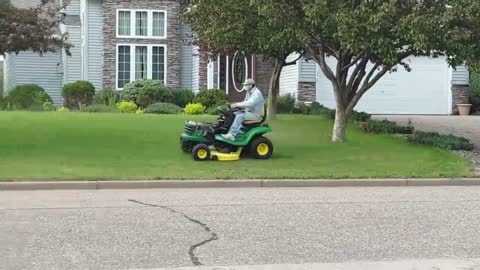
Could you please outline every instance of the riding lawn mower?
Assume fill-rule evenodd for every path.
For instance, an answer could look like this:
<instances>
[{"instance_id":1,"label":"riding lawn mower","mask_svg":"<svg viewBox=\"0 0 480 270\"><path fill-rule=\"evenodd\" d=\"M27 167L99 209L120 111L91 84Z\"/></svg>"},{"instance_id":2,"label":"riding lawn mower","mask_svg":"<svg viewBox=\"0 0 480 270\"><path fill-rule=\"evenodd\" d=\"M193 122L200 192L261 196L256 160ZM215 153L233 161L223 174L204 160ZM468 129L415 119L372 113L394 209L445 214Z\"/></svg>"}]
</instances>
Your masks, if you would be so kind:
<instances>
[{"instance_id":1,"label":"riding lawn mower","mask_svg":"<svg viewBox=\"0 0 480 270\"><path fill-rule=\"evenodd\" d=\"M213 160L226 161L240 160L240 156L250 156L257 159L268 159L272 156L273 150L273 143L263 135L273 131L265 122L266 118L266 106L264 109L261 120L257 121L243 121L242 128L233 141L232 141L220 135L227 133L235 118L235 112L243 109L237 108L232 109L229 104L218 107L218 111L219 115L215 122L209 123L205 123L193 121L187 121L184 126L184 130L180 137L180 141L182 150L193 155L194 160L199 161Z\"/></svg>"}]
</instances>

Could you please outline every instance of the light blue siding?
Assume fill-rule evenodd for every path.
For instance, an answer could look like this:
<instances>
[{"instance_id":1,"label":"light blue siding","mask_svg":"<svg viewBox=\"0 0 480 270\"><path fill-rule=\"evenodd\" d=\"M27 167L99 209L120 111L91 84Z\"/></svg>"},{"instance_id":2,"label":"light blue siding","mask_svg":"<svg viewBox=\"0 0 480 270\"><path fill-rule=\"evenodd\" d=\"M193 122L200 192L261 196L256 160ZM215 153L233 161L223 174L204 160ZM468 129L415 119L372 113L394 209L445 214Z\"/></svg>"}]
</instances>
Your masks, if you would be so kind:
<instances>
[{"instance_id":1,"label":"light blue siding","mask_svg":"<svg viewBox=\"0 0 480 270\"><path fill-rule=\"evenodd\" d=\"M66 6L65 13L68 15L79 15L80 13L80 0L70 0L70 2L67 7Z\"/></svg>"},{"instance_id":2,"label":"light blue siding","mask_svg":"<svg viewBox=\"0 0 480 270\"><path fill-rule=\"evenodd\" d=\"M14 57L15 59L15 54L8 54L10 55L6 55L4 63L4 93L8 92L9 91L13 88L15 87L15 81L16 83L15 74L15 64Z\"/></svg>"},{"instance_id":3,"label":"light blue siding","mask_svg":"<svg viewBox=\"0 0 480 270\"><path fill-rule=\"evenodd\" d=\"M67 56L65 52L63 54L63 61L65 73L64 76L64 82L69 83L81 80L81 67L82 63L81 42L82 44L81 37L81 28L78 26L67 26L65 30L68 34L69 41L74 47L70 48L71 56Z\"/></svg>"},{"instance_id":4,"label":"light blue siding","mask_svg":"<svg viewBox=\"0 0 480 270\"><path fill-rule=\"evenodd\" d=\"M456 67L456 71L454 68L452 71L452 85L468 85L469 83L469 72L466 66L462 65Z\"/></svg>"},{"instance_id":5,"label":"light blue siding","mask_svg":"<svg viewBox=\"0 0 480 270\"><path fill-rule=\"evenodd\" d=\"M302 57L301 59L297 61L299 68L299 82L316 82L316 63L312 60L307 61L306 59Z\"/></svg>"},{"instance_id":6,"label":"light blue siding","mask_svg":"<svg viewBox=\"0 0 480 270\"><path fill-rule=\"evenodd\" d=\"M51 97L56 105L60 105L62 103L61 90L63 80L62 53L58 51L54 53L47 53L41 56L37 53L29 52L22 52L17 55L11 55L7 56L7 91L8 91L18 85L29 84L36 84L44 88Z\"/></svg>"},{"instance_id":7,"label":"light blue siding","mask_svg":"<svg viewBox=\"0 0 480 270\"><path fill-rule=\"evenodd\" d=\"M180 53L181 70L180 77L180 87L182 88L193 89L193 49L191 45L186 44L192 32L189 26L185 23L181 23L181 37L182 41Z\"/></svg>"},{"instance_id":8,"label":"light blue siding","mask_svg":"<svg viewBox=\"0 0 480 270\"><path fill-rule=\"evenodd\" d=\"M284 67L281 74L280 81L280 93L278 93L282 96L285 95L290 94L296 97L298 90L299 72L299 68L298 61L296 64ZM294 53L287 58L287 62L293 61L294 60L298 58L298 54Z\"/></svg>"},{"instance_id":9,"label":"light blue siding","mask_svg":"<svg viewBox=\"0 0 480 270\"><path fill-rule=\"evenodd\" d=\"M193 56L192 63L192 91L196 93L197 92L199 91L200 76L199 71L200 73L200 59L198 47L194 46L192 48L192 58Z\"/></svg>"},{"instance_id":10,"label":"light blue siding","mask_svg":"<svg viewBox=\"0 0 480 270\"><path fill-rule=\"evenodd\" d=\"M88 54L86 66L88 79L95 87L97 91L102 89L103 58L103 13L102 0L88 0L87 12L88 20L87 19L88 25Z\"/></svg>"}]
</instances>

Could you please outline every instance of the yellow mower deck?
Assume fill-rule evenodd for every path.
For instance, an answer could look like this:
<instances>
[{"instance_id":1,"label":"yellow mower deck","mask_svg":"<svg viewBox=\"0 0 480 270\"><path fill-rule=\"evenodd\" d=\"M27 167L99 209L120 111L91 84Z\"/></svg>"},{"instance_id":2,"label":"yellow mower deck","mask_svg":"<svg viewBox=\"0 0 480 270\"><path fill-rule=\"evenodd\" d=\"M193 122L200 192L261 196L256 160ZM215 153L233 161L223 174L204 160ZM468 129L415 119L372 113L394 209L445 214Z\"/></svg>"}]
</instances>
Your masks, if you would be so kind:
<instances>
[{"instance_id":1,"label":"yellow mower deck","mask_svg":"<svg viewBox=\"0 0 480 270\"><path fill-rule=\"evenodd\" d=\"M212 150L211 153L211 157L212 159L216 159L219 161L235 161L240 160L240 156L243 148L241 147L239 147L236 152L226 153L222 153L215 150Z\"/></svg>"}]
</instances>

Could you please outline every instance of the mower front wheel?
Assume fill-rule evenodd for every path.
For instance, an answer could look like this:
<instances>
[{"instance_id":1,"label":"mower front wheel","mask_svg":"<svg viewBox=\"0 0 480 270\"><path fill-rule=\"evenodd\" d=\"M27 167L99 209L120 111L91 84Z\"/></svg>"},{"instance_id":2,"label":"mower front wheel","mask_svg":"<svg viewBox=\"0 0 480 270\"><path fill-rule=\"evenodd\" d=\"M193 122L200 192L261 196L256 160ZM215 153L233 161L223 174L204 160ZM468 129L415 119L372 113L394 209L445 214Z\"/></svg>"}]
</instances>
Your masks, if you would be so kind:
<instances>
[{"instance_id":1,"label":"mower front wheel","mask_svg":"<svg viewBox=\"0 0 480 270\"><path fill-rule=\"evenodd\" d=\"M205 144L199 144L194 147L192 152L194 160L199 161L203 161L210 160L211 156L211 153L209 147Z\"/></svg>"},{"instance_id":2,"label":"mower front wheel","mask_svg":"<svg viewBox=\"0 0 480 270\"><path fill-rule=\"evenodd\" d=\"M251 142L250 147L250 153L254 158L259 159L268 159L272 156L273 152L273 145L271 141L267 138L262 136L256 138Z\"/></svg>"}]
</instances>

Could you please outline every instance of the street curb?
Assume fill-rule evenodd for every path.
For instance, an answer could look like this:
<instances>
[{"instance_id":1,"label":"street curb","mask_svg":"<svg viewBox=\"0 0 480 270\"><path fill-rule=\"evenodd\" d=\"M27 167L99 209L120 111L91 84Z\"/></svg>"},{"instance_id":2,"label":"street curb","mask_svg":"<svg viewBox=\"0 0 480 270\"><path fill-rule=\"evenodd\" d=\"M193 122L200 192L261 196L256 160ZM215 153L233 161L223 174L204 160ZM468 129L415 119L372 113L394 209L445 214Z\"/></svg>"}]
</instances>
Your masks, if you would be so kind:
<instances>
[{"instance_id":1,"label":"street curb","mask_svg":"<svg viewBox=\"0 0 480 270\"><path fill-rule=\"evenodd\" d=\"M23 191L46 190L90 190L143 189L171 189L194 188L271 188L304 187L401 187L414 186L418 187L423 186L476 186L480 185L480 178L439 178L435 179L324 179L302 180L298 179L270 180L266 179L238 180L163 180L141 181L60 181L34 182L0 182L0 191Z\"/></svg>"}]
</instances>

